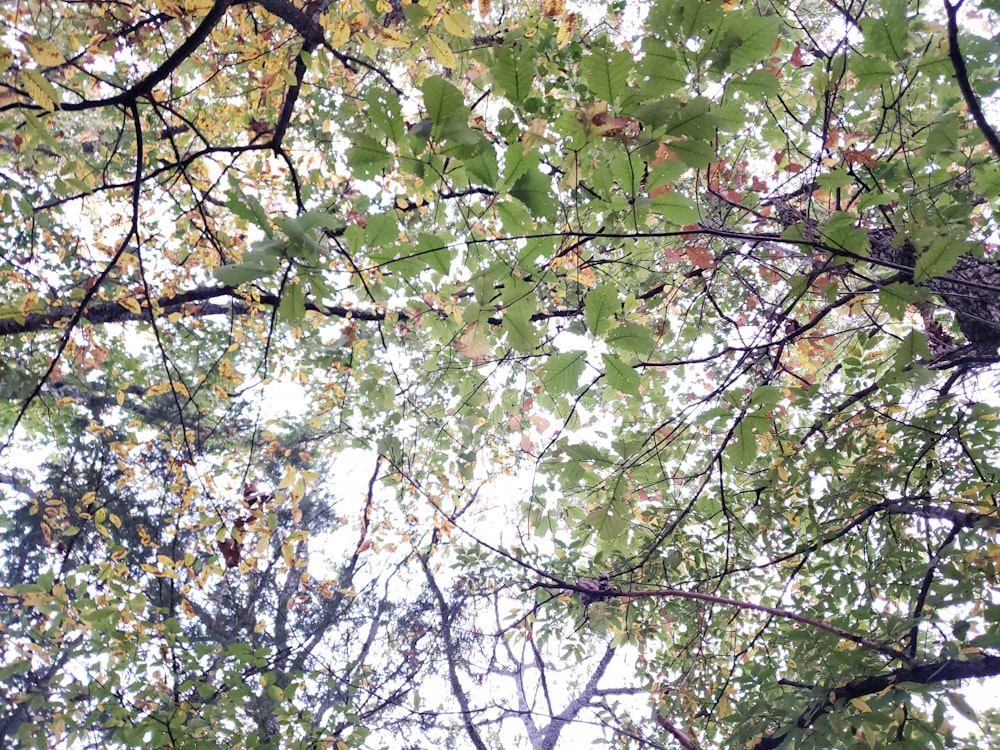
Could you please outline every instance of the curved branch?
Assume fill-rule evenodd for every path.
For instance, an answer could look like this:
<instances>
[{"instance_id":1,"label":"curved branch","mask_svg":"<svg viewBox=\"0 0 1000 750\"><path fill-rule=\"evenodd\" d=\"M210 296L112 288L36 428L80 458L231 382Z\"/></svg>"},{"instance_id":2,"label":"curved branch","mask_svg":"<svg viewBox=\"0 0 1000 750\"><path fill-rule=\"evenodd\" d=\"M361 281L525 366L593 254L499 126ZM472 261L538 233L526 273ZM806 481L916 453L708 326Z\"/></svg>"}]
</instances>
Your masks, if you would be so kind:
<instances>
[{"instance_id":1,"label":"curved branch","mask_svg":"<svg viewBox=\"0 0 1000 750\"><path fill-rule=\"evenodd\" d=\"M81 111L101 107L133 104L140 98L150 95L155 87L169 77L197 50L223 18L230 7L235 4L234 0L217 0L208 13L192 33L167 59L162 65L136 84L114 96L100 99L61 104L57 104L57 109L64 111Z\"/></svg>"},{"instance_id":2,"label":"curved branch","mask_svg":"<svg viewBox=\"0 0 1000 750\"><path fill-rule=\"evenodd\" d=\"M752 746L757 750L776 750L786 741L788 730L794 728L806 728L812 725L818 717L842 707L852 699L883 692L905 683L928 685L974 678L990 677L1000 675L1000 656L985 655L975 660L963 661L951 659L914 667L898 669L891 672L857 679L828 691L824 691L824 697L816 701L797 718L793 726L786 728L784 732L764 737Z\"/></svg>"},{"instance_id":3,"label":"curved branch","mask_svg":"<svg viewBox=\"0 0 1000 750\"><path fill-rule=\"evenodd\" d=\"M454 697L459 703L463 725L472 744L478 750L488 750L472 718L473 712L469 704L468 695L459 678L457 662L459 650L452 633L452 624L455 612L447 602L430 568L428 559L418 552L416 554L437 604L441 618L441 636L443 641L447 666L449 683Z\"/></svg>"},{"instance_id":4,"label":"curved branch","mask_svg":"<svg viewBox=\"0 0 1000 750\"><path fill-rule=\"evenodd\" d=\"M1000 138L986 119L975 93L971 86L965 61L959 46L958 35L957 10L963 5L961 1L953 5L949 0L944 0L947 18L949 57L955 72L955 77L969 111L986 140L996 155L1000 159Z\"/></svg>"},{"instance_id":5,"label":"curved branch","mask_svg":"<svg viewBox=\"0 0 1000 750\"><path fill-rule=\"evenodd\" d=\"M786 610L755 603L705 593L668 588L661 589L633 590L606 589L600 592L599 599L630 598L677 598L690 599L728 606L743 610L758 611L819 629L895 660L899 660L907 664L913 664L915 660L903 651L854 633L827 622ZM594 597L596 592L582 586L567 584L562 584L557 587ZM553 588L552 584L538 584L546 588Z\"/></svg>"},{"instance_id":6,"label":"curved branch","mask_svg":"<svg viewBox=\"0 0 1000 750\"><path fill-rule=\"evenodd\" d=\"M61 328L66 321L78 322L84 320L92 324L124 323L141 321L150 323L154 316L160 318L179 313L191 317L204 317L218 315L249 315L253 310L240 294L237 287L220 286L216 287L199 287L168 297L161 297L137 313L125 307L117 300L86 306L83 313L77 305L57 305L46 308L44 312L33 312L21 317L0 318L0 337L42 332ZM385 311L307 301L305 309L325 316L381 323L390 314ZM575 309L539 311L530 316L532 322L581 316L583 310ZM267 307L275 307L280 303L278 294L262 293L254 298L257 303ZM410 321L412 315L400 310L392 313L398 322ZM485 321L490 325L502 325L502 318L494 316ZM230 302L222 304L210 300L230 297Z\"/></svg>"},{"instance_id":7,"label":"curved branch","mask_svg":"<svg viewBox=\"0 0 1000 750\"><path fill-rule=\"evenodd\" d=\"M88 304L95 297L134 239L138 240L139 232L140 198L143 170L143 146L141 126L138 116L138 109L132 106L133 124L136 129L136 154L135 171L131 195L131 217L126 234L121 240L113 256L91 286L85 292L79 306L73 309L58 346L45 372L38 380L31 393L22 403L14 419L5 441L0 447L0 455L11 445L18 428L32 403L40 394L45 384L55 371L57 366L71 339L74 329L84 317Z\"/></svg>"}]
</instances>

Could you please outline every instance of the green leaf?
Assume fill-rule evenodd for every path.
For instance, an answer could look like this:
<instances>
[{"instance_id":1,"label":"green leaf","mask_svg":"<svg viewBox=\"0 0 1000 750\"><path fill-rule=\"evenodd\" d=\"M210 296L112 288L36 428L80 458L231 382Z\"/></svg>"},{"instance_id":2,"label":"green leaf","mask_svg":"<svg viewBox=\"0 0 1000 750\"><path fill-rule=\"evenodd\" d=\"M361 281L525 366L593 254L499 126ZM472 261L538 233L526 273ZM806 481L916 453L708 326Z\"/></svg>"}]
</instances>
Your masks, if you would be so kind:
<instances>
[{"instance_id":1,"label":"green leaf","mask_svg":"<svg viewBox=\"0 0 1000 750\"><path fill-rule=\"evenodd\" d=\"M398 143L405 134L405 128L400 99L389 91L373 87L365 95L365 116L380 134L394 142Z\"/></svg>"},{"instance_id":2,"label":"green leaf","mask_svg":"<svg viewBox=\"0 0 1000 750\"><path fill-rule=\"evenodd\" d=\"M600 336L611 327L616 315L621 311L621 305L618 298L617 287L612 284L602 284L587 292L584 303L584 316L587 327L593 335Z\"/></svg>"},{"instance_id":3,"label":"green leaf","mask_svg":"<svg viewBox=\"0 0 1000 750\"><path fill-rule=\"evenodd\" d=\"M697 97L684 104L680 109L670 120L667 125L667 132L671 135L683 135L703 140L711 139L715 134L715 129L718 123L715 117L710 113L711 103L709 99L702 97Z\"/></svg>"},{"instance_id":4,"label":"green leaf","mask_svg":"<svg viewBox=\"0 0 1000 750\"><path fill-rule=\"evenodd\" d=\"M432 126L432 137L441 137L442 133L457 127L467 128L469 110L465 106L463 96L454 85L440 77L431 77L426 80L421 87L424 99L424 104Z\"/></svg>"},{"instance_id":5,"label":"green leaf","mask_svg":"<svg viewBox=\"0 0 1000 750\"><path fill-rule=\"evenodd\" d=\"M537 301L534 285L513 277L505 281L502 296L504 305L503 324L508 334L508 341L515 350L524 353L534 352L538 346L541 334L531 319L537 308Z\"/></svg>"},{"instance_id":6,"label":"green leaf","mask_svg":"<svg viewBox=\"0 0 1000 750\"><path fill-rule=\"evenodd\" d=\"M648 356L655 347L656 341L653 333L649 328L630 322L625 322L610 331L606 337L607 344L615 349L631 351L642 356Z\"/></svg>"},{"instance_id":7,"label":"green leaf","mask_svg":"<svg viewBox=\"0 0 1000 750\"><path fill-rule=\"evenodd\" d=\"M626 364L616 356L609 354L601 354L605 367L605 376L609 385L622 393L630 395L638 395L640 380L640 375L634 368Z\"/></svg>"},{"instance_id":8,"label":"green leaf","mask_svg":"<svg viewBox=\"0 0 1000 750\"><path fill-rule=\"evenodd\" d=\"M505 199L501 199L494 204L497 213L502 223L505 232L515 236L527 233L532 224L532 219L525 205L520 201ZM529 258L523 257L519 260L519 264L526 262ZM535 248L539 245L535 244L531 246Z\"/></svg>"},{"instance_id":9,"label":"green leaf","mask_svg":"<svg viewBox=\"0 0 1000 750\"><path fill-rule=\"evenodd\" d=\"M710 142L693 138L683 140L674 140L668 143L669 147L676 155L683 162L689 167L697 169L704 168L716 160L717 156L715 148Z\"/></svg>"},{"instance_id":10,"label":"green leaf","mask_svg":"<svg viewBox=\"0 0 1000 750\"><path fill-rule=\"evenodd\" d=\"M681 103L673 99L659 99L654 101L646 102L636 107L634 114L643 124L645 129L651 134L665 128L669 121L679 110Z\"/></svg>"},{"instance_id":11,"label":"green leaf","mask_svg":"<svg viewBox=\"0 0 1000 750\"><path fill-rule=\"evenodd\" d=\"M869 248L867 231L857 225L858 219L855 215L845 212L836 212L820 229L821 235L825 243L831 247L843 250L864 257L869 256Z\"/></svg>"},{"instance_id":12,"label":"green leaf","mask_svg":"<svg viewBox=\"0 0 1000 750\"><path fill-rule=\"evenodd\" d=\"M675 48L667 46L664 42L648 36L642 43L643 55L639 63L639 68L643 90L650 97L662 96L676 91L684 86L688 75L688 71Z\"/></svg>"},{"instance_id":13,"label":"green leaf","mask_svg":"<svg viewBox=\"0 0 1000 750\"><path fill-rule=\"evenodd\" d=\"M556 203L552 193L551 178L535 170L523 174L510 189L510 194L522 202L531 211L532 215L538 218L552 219L556 213Z\"/></svg>"},{"instance_id":14,"label":"green leaf","mask_svg":"<svg viewBox=\"0 0 1000 750\"><path fill-rule=\"evenodd\" d=\"M748 402L751 406L755 406L759 410L766 410L772 408L782 400L785 396L783 389L775 386L767 385L761 385L754 389L750 397Z\"/></svg>"},{"instance_id":15,"label":"green leaf","mask_svg":"<svg viewBox=\"0 0 1000 750\"><path fill-rule=\"evenodd\" d=\"M970 245L962 242L949 240L949 238L941 238L932 242L930 246L917 256L914 268L914 280L918 283L934 277L943 276L951 270Z\"/></svg>"},{"instance_id":16,"label":"green leaf","mask_svg":"<svg viewBox=\"0 0 1000 750\"><path fill-rule=\"evenodd\" d=\"M415 246L414 256L420 258L420 263L446 276L451 270L451 266L455 253L455 249L448 241L437 235L422 232L418 237Z\"/></svg>"},{"instance_id":17,"label":"green leaf","mask_svg":"<svg viewBox=\"0 0 1000 750\"><path fill-rule=\"evenodd\" d=\"M894 360L894 370L900 371L916 362L928 360L932 356L925 337L921 331L911 330L899 345Z\"/></svg>"},{"instance_id":18,"label":"green leaf","mask_svg":"<svg viewBox=\"0 0 1000 750\"><path fill-rule=\"evenodd\" d=\"M562 447L563 452L570 458L577 461L600 464L610 466L616 462L603 450L587 443L568 443Z\"/></svg>"},{"instance_id":19,"label":"green leaf","mask_svg":"<svg viewBox=\"0 0 1000 750\"><path fill-rule=\"evenodd\" d=\"M626 85L633 63L633 56L625 50L619 50L606 55L599 50L595 50L593 54L585 56L580 63L580 70L581 76L587 85L599 99L610 103L627 93Z\"/></svg>"},{"instance_id":20,"label":"green leaf","mask_svg":"<svg viewBox=\"0 0 1000 750\"><path fill-rule=\"evenodd\" d=\"M743 468L751 465L758 452L757 442L752 423L754 418L747 416L743 416L733 430L732 438L725 451L736 468Z\"/></svg>"},{"instance_id":21,"label":"green leaf","mask_svg":"<svg viewBox=\"0 0 1000 750\"><path fill-rule=\"evenodd\" d=\"M600 539L607 542L620 539L628 530L628 522L620 508L620 501L611 501L606 504L599 506L587 515L585 521L586 525L596 530Z\"/></svg>"},{"instance_id":22,"label":"green leaf","mask_svg":"<svg viewBox=\"0 0 1000 750\"><path fill-rule=\"evenodd\" d=\"M532 150L525 152L521 145L515 145L506 150L504 168L504 181L507 185L511 185L522 176L532 170L536 170L539 162L539 156L537 152Z\"/></svg>"},{"instance_id":23,"label":"green leaf","mask_svg":"<svg viewBox=\"0 0 1000 750\"><path fill-rule=\"evenodd\" d=\"M227 205L233 213L263 230L268 237L272 236L273 231L271 222L259 200L253 195L233 188L227 194L229 199Z\"/></svg>"},{"instance_id":24,"label":"green leaf","mask_svg":"<svg viewBox=\"0 0 1000 750\"><path fill-rule=\"evenodd\" d=\"M891 80L894 74L892 67L884 58L871 56L866 57L854 53L850 58L850 69L858 78L859 85L863 88L877 88Z\"/></svg>"},{"instance_id":25,"label":"green leaf","mask_svg":"<svg viewBox=\"0 0 1000 750\"><path fill-rule=\"evenodd\" d=\"M362 134L357 134L354 138L354 144L346 150L346 155L349 166L363 179L369 179L378 174L392 162L392 157L380 142L369 136Z\"/></svg>"},{"instance_id":26,"label":"green leaf","mask_svg":"<svg viewBox=\"0 0 1000 750\"><path fill-rule=\"evenodd\" d=\"M213 274L217 280L228 286L235 286L271 276L280 269L280 261L278 255L274 252L263 250L255 250L245 254L243 263L220 266L213 269ZM283 247L283 243L278 243Z\"/></svg>"},{"instance_id":27,"label":"green leaf","mask_svg":"<svg viewBox=\"0 0 1000 750\"><path fill-rule=\"evenodd\" d=\"M918 287L911 284L899 283L893 283L882 286L879 290L879 305L896 320L903 320L908 305L926 301L928 297L927 290L923 287Z\"/></svg>"},{"instance_id":28,"label":"green leaf","mask_svg":"<svg viewBox=\"0 0 1000 750\"><path fill-rule=\"evenodd\" d=\"M908 29L905 0L884 0L882 13L874 17L870 16L862 19L861 24L864 35L864 49L866 53L883 55L891 60L901 60L906 54L906 44L908 36Z\"/></svg>"},{"instance_id":29,"label":"green leaf","mask_svg":"<svg viewBox=\"0 0 1000 750\"><path fill-rule=\"evenodd\" d=\"M679 226L696 225L701 219L701 212L690 199L678 192L671 191L657 196L652 200L651 209L662 215L669 223Z\"/></svg>"},{"instance_id":30,"label":"green leaf","mask_svg":"<svg viewBox=\"0 0 1000 750\"><path fill-rule=\"evenodd\" d=\"M765 16L755 12L733 13L726 16L724 39L729 38L729 44L725 52L726 64L720 64L720 70L739 70L754 65L766 59L773 49L781 31L781 19L777 14Z\"/></svg>"},{"instance_id":31,"label":"green leaf","mask_svg":"<svg viewBox=\"0 0 1000 750\"><path fill-rule=\"evenodd\" d=\"M839 188L844 188L854 183L854 177L843 169L836 169L832 171L818 176L817 181L818 185L824 189L831 192Z\"/></svg>"},{"instance_id":32,"label":"green leaf","mask_svg":"<svg viewBox=\"0 0 1000 750\"><path fill-rule=\"evenodd\" d=\"M736 77L729 82L728 87L748 93L755 99L765 99L777 96L780 90L780 82L777 76L769 70L758 69Z\"/></svg>"},{"instance_id":33,"label":"green leaf","mask_svg":"<svg viewBox=\"0 0 1000 750\"><path fill-rule=\"evenodd\" d=\"M279 320L287 324L294 326L300 325L304 321L305 315L305 296L301 284L290 282L284 286L279 304L278 315Z\"/></svg>"},{"instance_id":34,"label":"green leaf","mask_svg":"<svg viewBox=\"0 0 1000 750\"><path fill-rule=\"evenodd\" d=\"M499 47L495 52L495 62L493 72L494 81L511 102L515 104L520 104L531 94L535 71L535 67L532 48L521 48Z\"/></svg>"},{"instance_id":35,"label":"green leaf","mask_svg":"<svg viewBox=\"0 0 1000 750\"><path fill-rule=\"evenodd\" d=\"M383 248L393 246L397 240L399 228L395 213L371 214L367 219L365 229L366 244L371 248Z\"/></svg>"},{"instance_id":36,"label":"green leaf","mask_svg":"<svg viewBox=\"0 0 1000 750\"><path fill-rule=\"evenodd\" d=\"M538 371L539 378L546 390L559 394L575 392L579 384L579 379L584 369L584 352L568 352L551 355L548 360Z\"/></svg>"},{"instance_id":37,"label":"green leaf","mask_svg":"<svg viewBox=\"0 0 1000 750\"><path fill-rule=\"evenodd\" d=\"M464 160L465 167L470 176L491 189L496 187L499 181L499 169L496 151L492 147L479 151L476 155Z\"/></svg>"}]
</instances>

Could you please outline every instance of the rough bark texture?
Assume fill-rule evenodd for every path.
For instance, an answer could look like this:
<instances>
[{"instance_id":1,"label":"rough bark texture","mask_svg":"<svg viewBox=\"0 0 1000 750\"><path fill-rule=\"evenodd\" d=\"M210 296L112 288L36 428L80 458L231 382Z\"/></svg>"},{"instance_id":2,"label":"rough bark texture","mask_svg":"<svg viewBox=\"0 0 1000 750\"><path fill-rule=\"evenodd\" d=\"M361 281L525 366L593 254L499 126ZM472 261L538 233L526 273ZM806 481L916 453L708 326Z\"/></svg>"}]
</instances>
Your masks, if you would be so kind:
<instances>
[{"instance_id":1,"label":"rough bark texture","mask_svg":"<svg viewBox=\"0 0 1000 750\"><path fill-rule=\"evenodd\" d=\"M927 279L920 284L940 297L948 309L952 311L962 332L970 344L983 354L995 354L1000 346L1000 263L963 254L951 270L943 276ZM899 243L893 229L879 229L869 232L872 259L892 266L908 275L907 281L914 283L912 274L917 258L917 249L909 239Z\"/></svg>"}]
</instances>

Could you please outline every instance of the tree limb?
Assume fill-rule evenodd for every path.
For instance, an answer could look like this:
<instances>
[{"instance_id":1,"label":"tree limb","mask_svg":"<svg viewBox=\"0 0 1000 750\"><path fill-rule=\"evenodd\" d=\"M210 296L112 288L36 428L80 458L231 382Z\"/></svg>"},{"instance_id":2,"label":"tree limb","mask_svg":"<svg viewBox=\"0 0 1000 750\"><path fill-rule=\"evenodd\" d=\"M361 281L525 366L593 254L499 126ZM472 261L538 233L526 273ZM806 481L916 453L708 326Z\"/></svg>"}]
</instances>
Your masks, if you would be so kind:
<instances>
[{"instance_id":1,"label":"tree limb","mask_svg":"<svg viewBox=\"0 0 1000 750\"><path fill-rule=\"evenodd\" d=\"M976 95L971 86L964 58L961 52L958 39L957 12L963 1L953 4L948 0L944 0L947 18L949 57L955 72L955 77L969 111L986 140L998 158L1000 158L1000 138L985 117Z\"/></svg>"},{"instance_id":2,"label":"tree limb","mask_svg":"<svg viewBox=\"0 0 1000 750\"><path fill-rule=\"evenodd\" d=\"M859 678L824 693L824 697L816 701L796 719L793 727L788 727L780 734L765 736L757 744L751 743L755 750L776 750L788 739L787 731L793 728L805 729L812 725L819 716L840 708L853 699L880 693L906 683L913 683L926 685L975 678L982 678L1000 675L1000 656L985 655L978 659L966 661L951 659L913 667L903 668L879 675Z\"/></svg>"}]
</instances>

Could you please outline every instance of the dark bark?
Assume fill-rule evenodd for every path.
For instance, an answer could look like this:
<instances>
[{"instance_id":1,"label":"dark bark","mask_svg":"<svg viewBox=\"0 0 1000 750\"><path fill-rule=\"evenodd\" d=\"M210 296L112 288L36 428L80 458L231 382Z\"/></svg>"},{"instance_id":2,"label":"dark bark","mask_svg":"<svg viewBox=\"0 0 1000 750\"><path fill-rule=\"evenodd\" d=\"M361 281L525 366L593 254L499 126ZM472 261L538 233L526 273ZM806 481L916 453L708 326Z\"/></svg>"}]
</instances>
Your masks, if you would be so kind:
<instances>
[{"instance_id":1,"label":"dark bark","mask_svg":"<svg viewBox=\"0 0 1000 750\"><path fill-rule=\"evenodd\" d=\"M803 729L810 727L822 715L837 709L853 699L880 693L906 683L925 684L935 684L973 678L991 677L1000 674L1000 656L987 655L970 661L947 660L909 668L902 668L883 674L860 678L824 692L824 697L811 704L794 723L794 728ZM783 745L787 737L786 731L765 737L753 747L757 750L775 750Z\"/></svg>"},{"instance_id":2,"label":"dark bark","mask_svg":"<svg viewBox=\"0 0 1000 750\"><path fill-rule=\"evenodd\" d=\"M958 260L953 268L944 275L924 280L920 284L941 298L948 309L952 311L962 332L970 344L983 353L995 354L1000 344L1000 263L964 254ZM879 229L869 232L872 259L903 272L903 281L914 283L913 271L918 255L917 248L908 238L900 243L893 229Z\"/></svg>"}]
</instances>

